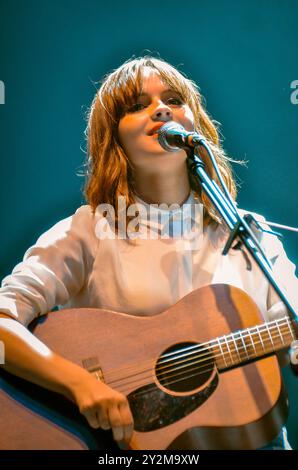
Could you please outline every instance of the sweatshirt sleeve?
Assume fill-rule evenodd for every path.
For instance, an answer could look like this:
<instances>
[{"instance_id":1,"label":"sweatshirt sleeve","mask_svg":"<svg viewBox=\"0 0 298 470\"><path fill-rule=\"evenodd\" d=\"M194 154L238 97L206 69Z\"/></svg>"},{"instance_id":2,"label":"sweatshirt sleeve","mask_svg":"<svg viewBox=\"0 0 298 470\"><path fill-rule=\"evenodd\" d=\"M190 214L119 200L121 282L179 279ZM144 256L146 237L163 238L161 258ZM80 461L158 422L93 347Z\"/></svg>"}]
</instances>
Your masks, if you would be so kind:
<instances>
[{"instance_id":1,"label":"sweatshirt sleeve","mask_svg":"<svg viewBox=\"0 0 298 470\"><path fill-rule=\"evenodd\" d=\"M296 269L295 265L288 257L282 243L275 237L271 237L275 239L271 241L271 258L273 266L273 273L278 284L280 286L296 313L298 313L298 280L295 273ZM284 303L280 299L271 285L269 285L267 300L268 316L270 321L288 314L287 309Z\"/></svg>"},{"instance_id":2,"label":"sweatshirt sleeve","mask_svg":"<svg viewBox=\"0 0 298 470\"><path fill-rule=\"evenodd\" d=\"M278 237L269 233L258 231L253 223L251 227L265 252L272 266L274 276L278 284L284 292L295 311L298 315L298 279L295 273L296 269L295 265L288 257L282 242L280 241ZM268 281L267 301L266 321L271 321L283 317L289 313L285 305L280 299L273 288ZM248 213L254 216L255 219L262 224L262 228L266 230L275 230L265 224L265 218L260 214L240 209L241 214Z\"/></svg>"},{"instance_id":3,"label":"sweatshirt sleeve","mask_svg":"<svg viewBox=\"0 0 298 470\"><path fill-rule=\"evenodd\" d=\"M4 278L0 290L0 310L26 326L35 318L50 311L57 305L64 305L68 300L82 289L92 268L98 241L95 234L95 222L90 206L82 206L71 216L60 221L39 237L35 244L27 250L22 261L14 267L12 273Z\"/></svg>"}]
</instances>

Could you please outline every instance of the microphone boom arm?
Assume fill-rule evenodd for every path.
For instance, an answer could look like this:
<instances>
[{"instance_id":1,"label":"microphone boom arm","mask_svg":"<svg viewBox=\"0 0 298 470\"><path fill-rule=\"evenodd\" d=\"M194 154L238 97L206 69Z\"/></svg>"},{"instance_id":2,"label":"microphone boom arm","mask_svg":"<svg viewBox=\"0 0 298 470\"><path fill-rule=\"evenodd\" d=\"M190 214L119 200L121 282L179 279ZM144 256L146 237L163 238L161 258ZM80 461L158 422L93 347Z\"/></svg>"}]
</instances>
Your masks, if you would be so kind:
<instances>
[{"instance_id":1,"label":"microphone boom arm","mask_svg":"<svg viewBox=\"0 0 298 470\"><path fill-rule=\"evenodd\" d=\"M199 179L202 189L213 204L225 222L231 232L222 254L227 254L230 247L235 238L238 238L245 247L262 271L277 294L288 310L290 318L293 320L295 326L298 327L298 316L294 308L283 291L279 286L274 276L273 270L272 266L260 244L246 221L240 214L222 178L214 156L203 135L196 147L188 146L187 150L188 158L187 162L190 169ZM210 157L224 191L224 194L216 182L209 177L205 170L205 165L198 153L199 146L203 146Z\"/></svg>"}]
</instances>

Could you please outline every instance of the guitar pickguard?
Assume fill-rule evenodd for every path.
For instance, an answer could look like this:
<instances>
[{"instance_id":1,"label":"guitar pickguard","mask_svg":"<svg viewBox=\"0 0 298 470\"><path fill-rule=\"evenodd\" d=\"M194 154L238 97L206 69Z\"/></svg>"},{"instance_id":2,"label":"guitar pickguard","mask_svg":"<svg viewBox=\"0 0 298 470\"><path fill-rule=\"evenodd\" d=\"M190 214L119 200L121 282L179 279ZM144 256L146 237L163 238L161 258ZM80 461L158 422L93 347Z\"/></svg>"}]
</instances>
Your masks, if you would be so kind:
<instances>
[{"instance_id":1,"label":"guitar pickguard","mask_svg":"<svg viewBox=\"0 0 298 470\"><path fill-rule=\"evenodd\" d=\"M208 384L201 390L191 395L183 396L172 395L163 391L156 384L152 383L138 389L127 396L134 419L134 427L135 431L143 432L147 432L156 430L171 424L186 416L203 404L212 394L218 385L218 373L216 372Z\"/></svg>"}]
</instances>

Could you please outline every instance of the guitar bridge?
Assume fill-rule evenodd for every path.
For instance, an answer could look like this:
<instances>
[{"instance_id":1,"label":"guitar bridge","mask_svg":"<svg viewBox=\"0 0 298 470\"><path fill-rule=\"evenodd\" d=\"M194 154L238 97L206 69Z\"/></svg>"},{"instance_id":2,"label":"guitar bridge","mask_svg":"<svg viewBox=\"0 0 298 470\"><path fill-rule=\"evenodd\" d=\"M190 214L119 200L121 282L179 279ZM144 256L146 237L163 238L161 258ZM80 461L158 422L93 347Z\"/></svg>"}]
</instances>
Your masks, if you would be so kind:
<instances>
[{"instance_id":1,"label":"guitar bridge","mask_svg":"<svg viewBox=\"0 0 298 470\"><path fill-rule=\"evenodd\" d=\"M99 381L105 382L104 381L104 376L97 357L91 357L82 360L83 367L89 372Z\"/></svg>"}]
</instances>

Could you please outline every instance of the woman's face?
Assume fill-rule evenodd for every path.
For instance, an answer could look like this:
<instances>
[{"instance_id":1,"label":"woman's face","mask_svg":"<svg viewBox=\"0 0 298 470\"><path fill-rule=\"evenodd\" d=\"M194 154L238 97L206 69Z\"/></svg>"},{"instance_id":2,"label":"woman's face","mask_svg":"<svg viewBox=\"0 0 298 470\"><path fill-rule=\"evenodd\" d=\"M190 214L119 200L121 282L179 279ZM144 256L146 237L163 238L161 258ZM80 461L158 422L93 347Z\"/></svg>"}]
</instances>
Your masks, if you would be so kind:
<instances>
[{"instance_id":1,"label":"woman's face","mask_svg":"<svg viewBox=\"0 0 298 470\"><path fill-rule=\"evenodd\" d=\"M142 92L137 101L120 120L118 131L120 142L128 158L135 168L152 169L152 165L163 165L169 160L174 166L174 161L184 162L186 158L186 152L181 148L176 152L168 152L161 147L158 141L157 130L166 122L173 121L182 125L187 131L194 131L194 117L192 112L188 105L184 103L178 93L170 89L169 86L162 81L160 75L148 67L144 67L142 75Z\"/></svg>"}]
</instances>

